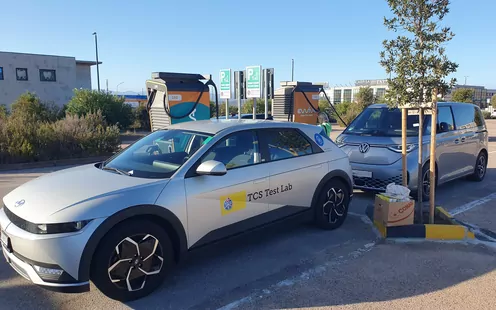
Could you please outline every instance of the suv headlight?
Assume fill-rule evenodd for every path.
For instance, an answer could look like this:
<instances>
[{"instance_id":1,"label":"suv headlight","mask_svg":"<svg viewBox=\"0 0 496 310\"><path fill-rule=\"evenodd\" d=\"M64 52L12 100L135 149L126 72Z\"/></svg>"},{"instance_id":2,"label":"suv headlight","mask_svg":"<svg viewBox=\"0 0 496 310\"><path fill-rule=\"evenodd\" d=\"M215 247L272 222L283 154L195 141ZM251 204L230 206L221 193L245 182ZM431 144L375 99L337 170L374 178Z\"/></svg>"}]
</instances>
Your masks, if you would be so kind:
<instances>
[{"instance_id":1,"label":"suv headlight","mask_svg":"<svg viewBox=\"0 0 496 310\"><path fill-rule=\"evenodd\" d=\"M5 205L3 209L7 217L13 224L21 229L34 234L52 234L67 233L76 232L81 230L92 220L87 220L71 222L51 224L38 224L27 221L12 213Z\"/></svg>"},{"instance_id":2,"label":"suv headlight","mask_svg":"<svg viewBox=\"0 0 496 310\"><path fill-rule=\"evenodd\" d=\"M50 234L67 233L80 231L82 229L91 221L86 220L84 221L70 222L66 223L50 224L32 224L35 231L31 231L32 233L41 234Z\"/></svg>"},{"instance_id":3,"label":"suv headlight","mask_svg":"<svg viewBox=\"0 0 496 310\"><path fill-rule=\"evenodd\" d=\"M396 152L401 153L402 151L402 146L401 144L399 145L390 145L389 144L388 149L393 151ZM406 147L406 152L408 153L414 150L417 146L416 144L407 144Z\"/></svg>"}]
</instances>

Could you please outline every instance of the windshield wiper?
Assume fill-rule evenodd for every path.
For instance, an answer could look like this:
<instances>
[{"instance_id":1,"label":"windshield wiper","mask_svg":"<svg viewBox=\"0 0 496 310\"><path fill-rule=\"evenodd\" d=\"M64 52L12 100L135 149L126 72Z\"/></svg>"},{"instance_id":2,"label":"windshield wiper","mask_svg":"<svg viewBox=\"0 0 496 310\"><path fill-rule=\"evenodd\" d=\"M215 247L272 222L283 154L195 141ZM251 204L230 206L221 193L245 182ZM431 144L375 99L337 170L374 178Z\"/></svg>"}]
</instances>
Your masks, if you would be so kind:
<instances>
[{"instance_id":1,"label":"windshield wiper","mask_svg":"<svg viewBox=\"0 0 496 310\"><path fill-rule=\"evenodd\" d=\"M131 176L132 174L132 173L122 170L112 167L103 166L101 169L103 170L107 170L116 172L123 175Z\"/></svg>"}]
</instances>

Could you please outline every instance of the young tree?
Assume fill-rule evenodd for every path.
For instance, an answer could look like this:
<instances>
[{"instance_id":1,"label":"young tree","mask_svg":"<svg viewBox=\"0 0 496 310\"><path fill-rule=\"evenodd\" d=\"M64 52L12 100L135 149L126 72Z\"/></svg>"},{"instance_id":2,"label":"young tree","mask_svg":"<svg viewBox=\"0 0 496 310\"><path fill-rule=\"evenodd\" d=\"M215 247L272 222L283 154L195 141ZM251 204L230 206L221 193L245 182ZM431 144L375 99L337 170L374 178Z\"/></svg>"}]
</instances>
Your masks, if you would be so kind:
<instances>
[{"instance_id":1,"label":"young tree","mask_svg":"<svg viewBox=\"0 0 496 310\"><path fill-rule=\"evenodd\" d=\"M446 82L447 76L456 71L458 65L448 59L445 53L444 44L455 36L449 27L441 27L441 22L449 11L449 0L386 0L394 16L390 18L384 17L384 24L388 30L402 33L394 39L382 41L384 49L380 54L380 63L385 69L390 78L388 80L388 88L385 98L389 105L395 107L405 107L410 106L419 107L432 102L432 121L436 123L437 103L437 93L445 94L455 83L455 79ZM407 111L403 109L402 123L403 131L402 137L403 161L403 183L406 183L406 121ZM431 126L431 156L435 151L435 144L436 126ZM430 217L433 222L434 184L430 192L431 212ZM430 181L435 180L435 160L430 163ZM421 180L422 162L422 152L419 151L419 174ZM422 128L419 128L419 148L422 144ZM420 207L421 207L422 194L419 193ZM419 191L423 190L421 185Z\"/></svg>"},{"instance_id":2,"label":"young tree","mask_svg":"<svg viewBox=\"0 0 496 310\"><path fill-rule=\"evenodd\" d=\"M472 89L464 88L458 88L452 92L452 101L457 102L469 103L473 103L473 98L474 92Z\"/></svg>"},{"instance_id":3,"label":"young tree","mask_svg":"<svg viewBox=\"0 0 496 310\"><path fill-rule=\"evenodd\" d=\"M493 95L491 99L491 103L492 107L496 109L496 95Z\"/></svg>"},{"instance_id":4,"label":"young tree","mask_svg":"<svg viewBox=\"0 0 496 310\"><path fill-rule=\"evenodd\" d=\"M360 88L355 97L355 103L359 105L362 110L374 103L375 97L374 99L373 89L369 87L360 87Z\"/></svg>"}]
</instances>

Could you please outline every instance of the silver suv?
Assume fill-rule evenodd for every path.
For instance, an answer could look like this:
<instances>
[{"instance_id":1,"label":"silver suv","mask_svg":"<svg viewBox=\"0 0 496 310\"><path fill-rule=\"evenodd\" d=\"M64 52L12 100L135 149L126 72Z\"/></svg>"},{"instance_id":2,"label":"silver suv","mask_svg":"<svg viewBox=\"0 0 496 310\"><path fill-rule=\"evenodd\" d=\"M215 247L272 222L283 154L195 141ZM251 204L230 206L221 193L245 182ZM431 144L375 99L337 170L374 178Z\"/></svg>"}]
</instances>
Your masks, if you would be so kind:
<instances>
[{"instance_id":1,"label":"silver suv","mask_svg":"<svg viewBox=\"0 0 496 310\"><path fill-rule=\"evenodd\" d=\"M181 123L153 132L104 162L61 170L24 183L3 198L4 207L0 209L0 244L7 262L22 276L34 283L53 290L78 292L90 290L89 279L106 295L116 300L127 301L143 297L155 290L178 261L195 249L282 220L294 217L313 220L316 225L324 229L336 229L344 223L352 196L352 175L348 157L331 140L319 126L295 123L260 120L213 120Z\"/></svg>"},{"instance_id":2,"label":"silver suv","mask_svg":"<svg viewBox=\"0 0 496 310\"><path fill-rule=\"evenodd\" d=\"M373 191L384 191L388 184L394 182L398 184L402 184L401 135L401 111L397 109L390 109L384 104L374 104L365 109L361 114L356 117L336 140L336 144L349 156L353 172L355 188ZM438 104L438 109L436 163L436 185L467 176L476 181L481 181L485 178L488 156L488 134L485 122L480 108L472 104L462 103L443 102ZM408 115L407 124L407 156L408 186L414 194L417 190L418 150L418 115ZM429 177L429 154L431 119L430 115L426 115L424 119L423 158L423 187L424 199L428 199L430 186Z\"/></svg>"}]
</instances>

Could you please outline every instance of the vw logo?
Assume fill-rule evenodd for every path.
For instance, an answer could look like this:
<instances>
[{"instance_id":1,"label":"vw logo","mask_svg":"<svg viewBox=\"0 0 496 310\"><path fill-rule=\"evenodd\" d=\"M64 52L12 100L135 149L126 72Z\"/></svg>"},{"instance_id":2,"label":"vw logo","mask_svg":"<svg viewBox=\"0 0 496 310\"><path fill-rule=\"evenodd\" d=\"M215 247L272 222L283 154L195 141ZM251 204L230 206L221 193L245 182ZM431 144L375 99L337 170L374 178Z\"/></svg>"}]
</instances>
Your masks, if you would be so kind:
<instances>
[{"instance_id":1,"label":"vw logo","mask_svg":"<svg viewBox=\"0 0 496 310\"><path fill-rule=\"evenodd\" d=\"M22 200L20 200L16 202L15 201L14 207L16 207L16 208L21 206L24 205L25 201L23 198Z\"/></svg>"},{"instance_id":2,"label":"vw logo","mask_svg":"<svg viewBox=\"0 0 496 310\"><path fill-rule=\"evenodd\" d=\"M363 143L359 145L359 148L358 148L361 153L365 153L369 151L370 147L371 146L367 143Z\"/></svg>"}]
</instances>

